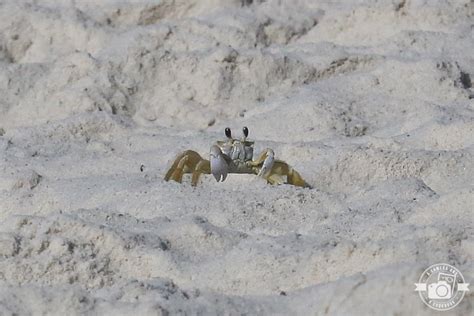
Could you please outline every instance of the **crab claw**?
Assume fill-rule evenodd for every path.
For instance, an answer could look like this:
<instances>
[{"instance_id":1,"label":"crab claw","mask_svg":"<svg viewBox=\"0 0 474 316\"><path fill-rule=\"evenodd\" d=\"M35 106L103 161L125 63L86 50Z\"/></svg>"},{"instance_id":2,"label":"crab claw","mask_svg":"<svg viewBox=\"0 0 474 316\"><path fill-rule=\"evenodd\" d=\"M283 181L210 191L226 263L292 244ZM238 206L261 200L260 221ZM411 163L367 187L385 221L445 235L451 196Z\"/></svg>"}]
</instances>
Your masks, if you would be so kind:
<instances>
[{"instance_id":1,"label":"crab claw","mask_svg":"<svg viewBox=\"0 0 474 316\"><path fill-rule=\"evenodd\" d=\"M217 182L223 181L226 179L228 171L228 165L223 153L221 151L219 147L215 145L213 145L210 150L210 160L211 172L215 178Z\"/></svg>"},{"instance_id":2,"label":"crab claw","mask_svg":"<svg viewBox=\"0 0 474 316\"><path fill-rule=\"evenodd\" d=\"M267 148L265 157L266 156L261 169L260 170L258 174L258 176L264 177L265 176L270 172L273 166L274 162L274 154L273 150Z\"/></svg>"}]
</instances>

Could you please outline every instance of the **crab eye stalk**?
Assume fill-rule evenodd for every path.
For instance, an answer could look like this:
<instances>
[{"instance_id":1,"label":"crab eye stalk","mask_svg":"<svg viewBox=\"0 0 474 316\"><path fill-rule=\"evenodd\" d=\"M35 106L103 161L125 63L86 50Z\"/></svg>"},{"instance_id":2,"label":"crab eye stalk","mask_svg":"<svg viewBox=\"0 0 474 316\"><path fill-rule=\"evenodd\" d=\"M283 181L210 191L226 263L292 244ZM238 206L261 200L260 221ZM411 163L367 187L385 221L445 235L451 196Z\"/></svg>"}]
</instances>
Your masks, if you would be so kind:
<instances>
[{"instance_id":1,"label":"crab eye stalk","mask_svg":"<svg viewBox=\"0 0 474 316\"><path fill-rule=\"evenodd\" d=\"M245 137L248 137L248 134L249 132L247 127L243 127L243 133Z\"/></svg>"},{"instance_id":2,"label":"crab eye stalk","mask_svg":"<svg viewBox=\"0 0 474 316\"><path fill-rule=\"evenodd\" d=\"M228 126L226 129L225 127L225 133L226 137L230 139L231 137L232 139L231 130Z\"/></svg>"}]
</instances>

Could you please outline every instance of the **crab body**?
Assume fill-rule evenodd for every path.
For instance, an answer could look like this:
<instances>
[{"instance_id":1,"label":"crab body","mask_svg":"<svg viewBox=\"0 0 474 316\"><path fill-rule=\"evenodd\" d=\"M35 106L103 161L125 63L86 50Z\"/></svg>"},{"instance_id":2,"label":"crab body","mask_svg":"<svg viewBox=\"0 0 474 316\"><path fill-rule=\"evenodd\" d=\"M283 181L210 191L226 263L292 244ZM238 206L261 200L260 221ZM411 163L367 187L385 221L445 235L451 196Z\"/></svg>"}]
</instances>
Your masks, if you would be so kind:
<instances>
[{"instance_id":1,"label":"crab body","mask_svg":"<svg viewBox=\"0 0 474 316\"><path fill-rule=\"evenodd\" d=\"M274 153L272 149L265 149L254 161L254 141L247 141L248 130L245 126L243 129L243 137L239 139L232 138L230 129L226 128L225 133L228 139L224 141L218 141L210 148L209 160L202 158L196 151L188 150L178 155L165 176L166 181L171 179L181 183L183 173L192 173L192 185L196 186L201 173L212 174L218 182L224 181L229 173L254 174L264 178L271 184L278 184L285 183L284 179L286 176L286 183L304 187L308 186L296 170L290 167L286 162L274 159Z\"/></svg>"}]
</instances>

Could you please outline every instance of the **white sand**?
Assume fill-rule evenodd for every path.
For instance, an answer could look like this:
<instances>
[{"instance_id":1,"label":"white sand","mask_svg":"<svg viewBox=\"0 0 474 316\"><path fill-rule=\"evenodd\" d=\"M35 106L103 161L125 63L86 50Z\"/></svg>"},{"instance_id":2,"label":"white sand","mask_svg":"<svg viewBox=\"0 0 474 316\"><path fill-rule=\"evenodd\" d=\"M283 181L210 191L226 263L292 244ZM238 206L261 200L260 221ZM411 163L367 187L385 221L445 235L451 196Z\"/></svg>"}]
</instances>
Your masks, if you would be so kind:
<instances>
[{"instance_id":1,"label":"white sand","mask_svg":"<svg viewBox=\"0 0 474 316\"><path fill-rule=\"evenodd\" d=\"M474 183L474 86L474 2L467 0L404 0L305 1L193 0L159 1L71 0L3 1L0 9L0 315L56 314L137 315L177 313L202 314L246 314L431 315L413 288L425 267L442 261L461 269L468 282L474 283ZM239 134L242 126L248 126L257 152L269 146L302 174L313 189L269 185L252 175L230 175L224 183L219 183L205 175L195 189L186 175L183 184L162 180L175 154L191 148L205 155L214 141L223 138L226 125ZM471 293L451 314L466 315L472 312L474 301Z\"/></svg>"}]
</instances>

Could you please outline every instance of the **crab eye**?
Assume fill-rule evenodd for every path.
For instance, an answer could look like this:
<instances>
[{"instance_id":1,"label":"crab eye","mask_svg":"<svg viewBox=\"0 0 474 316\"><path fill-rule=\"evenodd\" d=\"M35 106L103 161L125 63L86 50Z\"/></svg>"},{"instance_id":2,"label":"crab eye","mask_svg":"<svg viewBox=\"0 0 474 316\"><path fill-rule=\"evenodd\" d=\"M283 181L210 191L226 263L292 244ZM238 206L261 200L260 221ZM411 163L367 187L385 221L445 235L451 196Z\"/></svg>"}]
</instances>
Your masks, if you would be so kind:
<instances>
[{"instance_id":1,"label":"crab eye","mask_svg":"<svg viewBox=\"0 0 474 316\"><path fill-rule=\"evenodd\" d=\"M245 137L248 137L248 134L249 132L247 127L243 127L243 133Z\"/></svg>"},{"instance_id":2,"label":"crab eye","mask_svg":"<svg viewBox=\"0 0 474 316\"><path fill-rule=\"evenodd\" d=\"M225 133L226 137L230 138L232 137L231 134L231 130L228 126L226 129L225 127Z\"/></svg>"}]
</instances>

